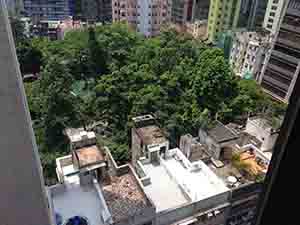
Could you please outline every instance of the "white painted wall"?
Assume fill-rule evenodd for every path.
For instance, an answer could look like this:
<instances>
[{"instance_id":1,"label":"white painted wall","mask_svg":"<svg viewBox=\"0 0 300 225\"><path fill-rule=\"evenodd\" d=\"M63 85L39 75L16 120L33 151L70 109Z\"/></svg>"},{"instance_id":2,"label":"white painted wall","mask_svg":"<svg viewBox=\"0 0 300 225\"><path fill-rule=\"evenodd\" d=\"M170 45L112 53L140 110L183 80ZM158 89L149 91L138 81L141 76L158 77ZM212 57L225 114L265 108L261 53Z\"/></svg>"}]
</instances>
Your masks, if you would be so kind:
<instances>
[{"instance_id":1,"label":"white painted wall","mask_svg":"<svg viewBox=\"0 0 300 225\"><path fill-rule=\"evenodd\" d=\"M278 4L273 2L277 2L273 0L269 0L266 11L264 20L263 27L268 30L273 34L275 34L278 29L279 29L281 20L281 15L284 8L284 4L285 0L278 0ZM275 16L271 16L270 13L275 13ZM276 7L276 9L272 9L272 7ZM273 27L268 27L269 24L269 26L271 25ZM273 19L273 21L270 21L270 19Z\"/></svg>"},{"instance_id":2,"label":"white painted wall","mask_svg":"<svg viewBox=\"0 0 300 225\"><path fill-rule=\"evenodd\" d=\"M145 35L146 36L150 36L151 34L151 16L149 16L149 14L151 15L152 10L148 7L152 5L152 0L138 0L138 4L139 6L138 11L139 15L137 20L139 21L138 27L139 31ZM150 20L150 25L149 23Z\"/></svg>"},{"instance_id":3,"label":"white painted wall","mask_svg":"<svg viewBox=\"0 0 300 225\"><path fill-rule=\"evenodd\" d=\"M265 128L255 121L255 122L249 119L248 120L246 126L246 132L254 136L259 140L262 142L261 150L263 151L267 151L273 148L274 145L277 138L278 134L272 134L271 129L272 128Z\"/></svg>"}]
</instances>

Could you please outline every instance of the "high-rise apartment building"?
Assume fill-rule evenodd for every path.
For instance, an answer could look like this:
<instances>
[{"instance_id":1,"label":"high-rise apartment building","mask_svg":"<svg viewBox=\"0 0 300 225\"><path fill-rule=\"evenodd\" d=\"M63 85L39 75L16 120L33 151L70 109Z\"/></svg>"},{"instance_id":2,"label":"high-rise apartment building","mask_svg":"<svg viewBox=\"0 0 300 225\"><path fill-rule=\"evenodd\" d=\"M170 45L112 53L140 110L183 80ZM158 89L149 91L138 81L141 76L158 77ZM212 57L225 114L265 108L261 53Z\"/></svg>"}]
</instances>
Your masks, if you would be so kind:
<instances>
[{"instance_id":1,"label":"high-rise apartment building","mask_svg":"<svg viewBox=\"0 0 300 225\"><path fill-rule=\"evenodd\" d=\"M271 41L269 35L265 33L261 32L235 32L234 34L233 43L230 54L230 63L235 74L241 77L246 78L255 78L260 71L262 63L264 60L266 54L271 47Z\"/></svg>"},{"instance_id":2,"label":"high-rise apartment building","mask_svg":"<svg viewBox=\"0 0 300 225\"><path fill-rule=\"evenodd\" d=\"M128 23L132 28L148 37L158 35L162 26L162 25L171 21L171 10L172 0L112 0L112 13L113 13L112 17L114 22L119 21L124 21Z\"/></svg>"},{"instance_id":3,"label":"high-rise apartment building","mask_svg":"<svg viewBox=\"0 0 300 225\"><path fill-rule=\"evenodd\" d=\"M12 35L9 24L7 12L4 7L4 1L0 0L0 64L1 72L0 81L1 99L0 122L2 128L0 132L0 148L1 152L0 163L1 191L0 192L0 212L1 224L13 225L17 225L21 223L33 225L53 225L54 221L51 220L47 193L44 187L40 161L34 135L32 130L30 117L23 86Z\"/></svg>"},{"instance_id":4,"label":"high-rise apartment building","mask_svg":"<svg viewBox=\"0 0 300 225\"><path fill-rule=\"evenodd\" d=\"M291 0L288 4L285 15L283 18L275 43L270 55L266 58L266 62L263 68L261 75L258 79L264 89L275 98L285 102L288 102L294 87L295 83L300 71L300 4L300 0Z\"/></svg>"},{"instance_id":5,"label":"high-rise apartment building","mask_svg":"<svg viewBox=\"0 0 300 225\"><path fill-rule=\"evenodd\" d=\"M19 16L24 10L23 0L5 0L6 4L9 14L15 16Z\"/></svg>"},{"instance_id":6,"label":"high-rise apartment building","mask_svg":"<svg viewBox=\"0 0 300 225\"><path fill-rule=\"evenodd\" d=\"M111 0L81 0L81 16L82 18L87 20L88 21L94 21L107 22L111 22L112 20L112 11Z\"/></svg>"},{"instance_id":7,"label":"high-rise apartment building","mask_svg":"<svg viewBox=\"0 0 300 225\"><path fill-rule=\"evenodd\" d=\"M274 35L279 28L280 26L281 17L283 16L284 8L286 0L269 0L268 3L267 9L265 15L263 26L263 27L269 31Z\"/></svg>"},{"instance_id":8,"label":"high-rise apartment building","mask_svg":"<svg viewBox=\"0 0 300 225\"><path fill-rule=\"evenodd\" d=\"M188 22L192 21L193 13L194 1L192 0L173 0L172 3L172 11L171 15L172 17L172 21L174 24L183 25L187 22Z\"/></svg>"},{"instance_id":9,"label":"high-rise apartment building","mask_svg":"<svg viewBox=\"0 0 300 225\"><path fill-rule=\"evenodd\" d=\"M221 32L228 30L233 30L240 29L244 28L250 31L254 31L263 27L263 23L268 1L269 0L233 0L227 1L216 0L212 1L210 6L208 30L209 40L213 43Z\"/></svg>"},{"instance_id":10,"label":"high-rise apartment building","mask_svg":"<svg viewBox=\"0 0 300 225\"><path fill-rule=\"evenodd\" d=\"M212 0L210 6L208 22L208 38L209 42L215 42L217 38L222 32L227 30L236 28L238 23L238 18L241 2L241 0L229 0L225 1L221 0Z\"/></svg>"},{"instance_id":11,"label":"high-rise apartment building","mask_svg":"<svg viewBox=\"0 0 300 225\"><path fill-rule=\"evenodd\" d=\"M210 0L194 0L193 11L193 21L200 20L206 20L208 19L210 3Z\"/></svg>"},{"instance_id":12,"label":"high-rise apartment building","mask_svg":"<svg viewBox=\"0 0 300 225\"><path fill-rule=\"evenodd\" d=\"M27 16L31 17L33 21L33 23L35 23L41 20L62 20L74 15L74 0L24 0L24 9Z\"/></svg>"},{"instance_id":13,"label":"high-rise apartment building","mask_svg":"<svg viewBox=\"0 0 300 225\"><path fill-rule=\"evenodd\" d=\"M245 28L250 31L253 31L262 27L268 2L268 0L241 0L241 4L240 6L238 22L237 27L240 28Z\"/></svg>"}]
</instances>

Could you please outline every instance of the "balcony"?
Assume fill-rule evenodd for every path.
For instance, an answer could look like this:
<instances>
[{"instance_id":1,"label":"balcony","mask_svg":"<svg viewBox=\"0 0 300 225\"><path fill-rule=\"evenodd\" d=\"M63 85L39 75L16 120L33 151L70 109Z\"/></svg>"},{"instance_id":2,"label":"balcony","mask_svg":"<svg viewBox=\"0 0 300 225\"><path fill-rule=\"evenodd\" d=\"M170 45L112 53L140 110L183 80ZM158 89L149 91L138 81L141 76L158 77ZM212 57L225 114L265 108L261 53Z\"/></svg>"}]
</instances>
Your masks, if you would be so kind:
<instances>
[{"instance_id":1,"label":"balcony","mask_svg":"<svg viewBox=\"0 0 300 225\"><path fill-rule=\"evenodd\" d=\"M284 61L282 62L295 66L296 68L299 62L299 59L298 59L295 57L287 54L280 51L276 50L276 47L272 52L272 56L270 57L273 57L277 59L277 60Z\"/></svg>"},{"instance_id":2,"label":"balcony","mask_svg":"<svg viewBox=\"0 0 300 225\"><path fill-rule=\"evenodd\" d=\"M300 28L299 26L295 26L290 24L285 23L281 25L281 30L293 32L299 33L300 35Z\"/></svg>"},{"instance_id":3,"label":"balcony","mask_svg":"<svg viewBox=\"0 0 300 225\"><path fill-rule=\"evenodd\" d=\"M300 38L299 38L292 34L286 34L280 33L277 39L277 41L276 45L282 46L283 47L287 49L287 51L288 51L294 52L295 53L290 55L294 55L298 58L300 58L300 45L299 47Z\"/></svg>"},{"instance_id":4,"label":"balcony","mask_svg":"<svg viewBox=\"0 0 300 225\"><path fill-rule=\"evenodd\" d=\"M277 75L273 73L269 70L266 70L263 80L264 80L273 85L279 89L286 92L288 91L289 86L288 84L284 84Z\"/></svg>"},{"instance_id":5,"label":"balcony","mask_svg":"<svg viewBox=\"0 0 300 225\"><path fill-rule=\"evenodd\" d=\"M264 76L264 77L261 84L264 90L275 99L277 99L281 101L284 101L285 96L286 98L287 91L285 91L279 88L271 82L270 81L272 78Z\"/></svg>"},{"instance_id":6,"label":"balcony","mask_svg":"<svg viewBox=\"0 0 300 225\"><path fill-rule=\"evenodd\" d=\"M271 61L268 65L268 70L269 70L273 73L277 75L275 76L279 76L288 81L291 81L294 75L292 72L287 69L286 69L284 65L282 67L276 66L278 65L272 64Z\"/></svg>"}]
</instances>

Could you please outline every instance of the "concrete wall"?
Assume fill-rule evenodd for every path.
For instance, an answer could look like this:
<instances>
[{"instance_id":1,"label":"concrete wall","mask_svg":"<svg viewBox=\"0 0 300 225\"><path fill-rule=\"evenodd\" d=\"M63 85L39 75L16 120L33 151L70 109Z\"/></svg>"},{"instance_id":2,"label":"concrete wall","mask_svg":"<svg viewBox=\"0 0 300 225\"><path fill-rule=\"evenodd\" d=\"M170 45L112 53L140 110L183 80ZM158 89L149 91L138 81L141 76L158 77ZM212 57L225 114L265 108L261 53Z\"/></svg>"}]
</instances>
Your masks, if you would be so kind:
<instances>
[{"instance_id":1,"label":"concrete wall","mask_svg":"<svg viewBox=\"0 0 300 225\"><path fill-rule=\"evenodd\" d=\"M135 165L137 160L141 157L141 151L142 151L141 147L142 143L141 140L136 132L135 128L132 128L131 131L131 136L132 134L131 141L131 146L132 158L131 156L132 160L132 164Z\"/></svg>"},{"instance_id":2,"label":"concrete wall","mask_svg":"<svg viewBox=\"0 0 300 225\"><path fill-rule=\"evenodd\" d=\"M234 189L232 189L231 196L231 201L230 199L231 207L230 212L227 219L226 224L227 225L231 225L231 223L243 225L247 225L250 221L251 224L253 218L255 214L255 210L258 203L258 201L259 195L262 189L262 183L251 183L239 187Z\"/></svg>"},{"instance_id":3,"label":"concrete wall","mask_svg":"<svg viewBox=\"0 0 300 225\"><path fill-rule=\"evenodd\" d=\"M266 151L272 149L274 145L277 138L278 134L270 134L272 133L271 128L265 128L261 125L257 123L257 122L250 119L248 119L246 126L246 132L254 136L259 140L262 142L261 149L262 151Z\"/></svg>"},{"instance_id":4,"label":"concrete wall","mask_svg":"<svg viewBox=\"0 0 300 225\"><path fill-rule=\"evenodd\" d=\"M157 215L157 225L168 225L176 222L177 221L190 217L198 213L204 212L212 209L222 205L228 204L229 192L225 192L207 199L177 207L177 208L161 212Z\"/></svg>"},{"instance_id":5,"label":"concrete wall","mask_svg":"<svg viewBox=\"0 0 300 225\"><path fill-rule=\"evenodd\" d=\"M121 176L128 173L135 177L135 181L137 182L137 185L145 198L147 202L148 207L142 210L139 214L129 217L124 220L120 221L114 223L114 225L141 225L150 221L153 221L153 225L154 224L156 216L154 204L151 201L147 196L143 188L142 187L143 185L139 179L137 175L129 164L121 165L123 166L118 166L112 156L108 148L104 147L107 158L107 159L111 174L117 176Z\"/></svg>"},{"instance_id":6,"label":"concrete wall","mask_svg":"<svg viewBox=\"0 0 300 225\"><path fill-rule=\"evenodd\" d=\"M145 170L141 161L137 161L137 163L135 167L135 171L139 177L140 180L144 187L145 186L150 185L151 183L151 178L146 174Z\"/></svg>"},{"instance_id":7,"label":"concrete wall","mask_svg":"<svg viewBox=\"0 0 300 225\"><path fill-rule=\"evenodd\" d=\"M155 208L153 207L148 207L143 210L138 214L116 223L113 224L116 225L141 225L145 224L149 222L152 222L153 225L155 225L156 221L156 215Z\"/></svg>"},{"instance_id":8,"label":"concrete wall","mask_svg":"<svg viewBox=\"0 0 300 225\"><path fill-rule=\"evenodd\" d=\"M1 188L0 195L0 212L1 224L6 225L18 225L21 223L33 225L52 225L48 201L42 174L42 170L37 147L33 131L31 124L32 124L29 112L16 54L14 43L8 19L7 11L4 7L4 1L0 0L0 66L1 70L0 75L0 100L1 104L0 117L1 130L0 131L0 152L1 150L0 165Z\"/></svg>"},{"instance_id":9,"label":"concrete wall","mask_svg":"<svg viewBox=\"0 0 300 225\"><path fill-rule=\"evenodd\" d=\"M210 154L213 158L218 159L219 159L221 150L221 148L218 143L217 143L210 137L207 134L204 130L200 129L199 130L199 134L198 134L200 141L200 143L205 144L208 146L208 150Z\"/></svg>"}]
</instances>

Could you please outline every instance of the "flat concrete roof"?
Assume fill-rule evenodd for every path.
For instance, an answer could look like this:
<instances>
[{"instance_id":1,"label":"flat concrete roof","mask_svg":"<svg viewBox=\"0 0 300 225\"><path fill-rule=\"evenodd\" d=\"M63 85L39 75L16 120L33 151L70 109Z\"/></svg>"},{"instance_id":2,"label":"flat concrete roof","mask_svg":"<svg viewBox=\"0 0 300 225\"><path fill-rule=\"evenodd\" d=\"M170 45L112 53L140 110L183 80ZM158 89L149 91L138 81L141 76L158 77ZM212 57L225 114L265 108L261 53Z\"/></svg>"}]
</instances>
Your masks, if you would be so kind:
<instances>
[{"instance_id":1,"label":"flat concrete roof","mask_svg":"<svg viewBox=\"0 0 300 225\"><path fill-rule=\"evenodd\" d=\"M85 147L75 150L75 152L78 158L80 167L81 167L97 163L104 161L104 157L103 152L95 145L91 145L93 146L89 146Z\"/></svg>"},{"instance_id":2,"label":"flat concrete roof","mask_svg":"<svg viewBox=\"0 0 300 225\"><path fill-rule=\"evenodd\" d=\"M52 193L52 197L54 208L55 213L59 213L62 217L63 223L71 217L78 216L86 217L90 225L104 225L101 219L101 212L103 211L103 207L97 193L96 189L92 186L82 186L74 184L66 185L66 190L53 194Z\"/></svg>"},{"instance_id":3,"label":"flat concrete roof","mask_svg":"<svg viewBox=\"0 0 300 225\"><path fill-rule=\"evenodd\" d=\"M65 131L66 135L67 135L71 142L76 142L80 141L85 137L89 139L95 138L96 137L94 132L90 131L85 131L84 128L66 128Z\"/></svg>"},{"instance_id":4,"label":"flat concrete roof","mask_svg":"<svg viewBox=\"0 0 300 225\"><path fill-rule=\"evenodd\" d=\"M179 149L174 149L175 154L165 160L162 161L169 173L176 181L190 198L193 202L200 201L207 198L226 192L229 190L225 185L223 181L207 166L203 163L205 162L199 161L192 163L187 159Z\"/></svg>"},{"instance_id":5,"label":"flat concrete roof","mask_svg":"<svg viewBox=\"0 0 300 225\"><path fill-rule=\"evenodd\" d=\"M144 187L144 189L149 198L152 200L156 208L157 212L160 212L168 209L175 208L181 205L188 203L189 199L185 197L179 186L174 181L169 175L166 170L162 165L156 164L143 164L145 171L151 180L151 184Z\"/></svg>"}]
</instances>

